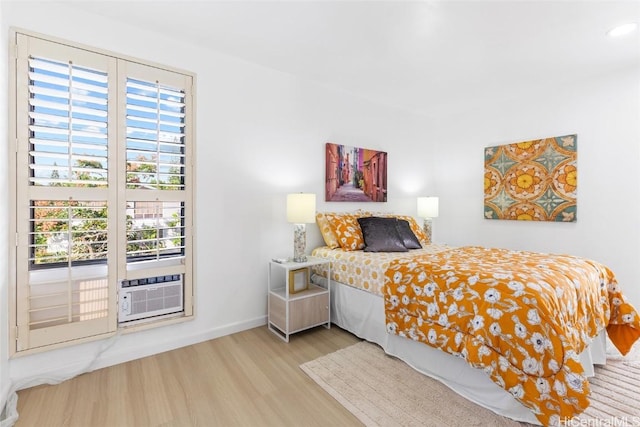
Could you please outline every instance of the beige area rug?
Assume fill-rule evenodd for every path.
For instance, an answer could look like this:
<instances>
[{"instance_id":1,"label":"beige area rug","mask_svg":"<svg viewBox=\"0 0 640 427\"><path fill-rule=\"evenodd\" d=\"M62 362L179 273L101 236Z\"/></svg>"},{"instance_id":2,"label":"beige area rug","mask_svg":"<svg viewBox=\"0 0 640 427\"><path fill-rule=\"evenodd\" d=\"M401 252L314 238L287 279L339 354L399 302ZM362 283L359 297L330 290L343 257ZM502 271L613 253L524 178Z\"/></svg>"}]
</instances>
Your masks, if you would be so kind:
<instances>
[{"instance_id":1,"label":"beige area rug","mask_svg":"<svg viewBox=\"0 0 640 427\"><path fill-rule=\"evenodd\" d=\"M465 399L436 380L419 374L403 362L385 354L379 346L366 342L361 342L301 365L301 369L326 391L367 426L512 426L517 427L530 426L498 415ZM596 377L591 380L591 406L578 418L571 421L569 425L603 425L640 426L640 362L623 360L610 360L606 366L597 368Z\"/></svg>"}]
</instances>

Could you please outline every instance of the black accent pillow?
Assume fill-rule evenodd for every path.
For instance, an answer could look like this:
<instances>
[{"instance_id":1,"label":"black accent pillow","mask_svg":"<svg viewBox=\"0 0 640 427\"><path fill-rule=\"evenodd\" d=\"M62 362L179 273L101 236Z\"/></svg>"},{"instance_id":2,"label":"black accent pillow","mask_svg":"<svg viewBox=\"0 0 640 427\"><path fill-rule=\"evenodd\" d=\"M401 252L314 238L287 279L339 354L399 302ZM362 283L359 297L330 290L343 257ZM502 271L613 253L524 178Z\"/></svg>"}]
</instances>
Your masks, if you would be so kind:
<instances>
[{"instance_id":1,"label":"black accent pillow","mask_svg":"<svg viewBox=\"0 0 640 427\"><path fill-rule=\"evenodd\" d=\"M363 217L358 219L364 239L365 246L364 251L367 252L408 252L407 248L404 246L403 241L398 232L396 218L372 217Z\"/></svg>"},{"instance_id":2,"label":"black accent pillow","mask_svg":"<svg viewBox=\"0 0 640 427\"><path fill-rule=\"evenodd\" d=\"M418 249L422 248L419 239L415 235L410 226L408 221L403 219L397 219L396 227L405 247L408 249Z\"/></svg>"}]
</instances>

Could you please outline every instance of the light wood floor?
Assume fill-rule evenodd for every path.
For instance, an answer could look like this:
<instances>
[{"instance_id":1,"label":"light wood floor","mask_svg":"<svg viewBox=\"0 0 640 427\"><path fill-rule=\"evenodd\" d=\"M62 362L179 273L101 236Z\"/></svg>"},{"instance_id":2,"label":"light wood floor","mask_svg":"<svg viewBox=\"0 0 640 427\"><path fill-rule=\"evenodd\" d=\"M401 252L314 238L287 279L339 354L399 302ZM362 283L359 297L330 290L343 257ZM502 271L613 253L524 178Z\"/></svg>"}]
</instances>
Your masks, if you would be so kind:
<instances>
[{"instance_id":1,"label":"light wood floor","mask_svg":"<svg viewBox=\"0 0 640 427\"><path fill-rule=\"evenodd\" d=\"M58 426L107 427L186 426L361 426L360 422L299 369L300 364L358 342L356 337L334 326L330 330L320 327L293 335L287 345L264 326L191 346L87 373L55 386L40 386L20 391L18 403L19 419L15 427L53 427Z\"/></svg>"}]
</instances>

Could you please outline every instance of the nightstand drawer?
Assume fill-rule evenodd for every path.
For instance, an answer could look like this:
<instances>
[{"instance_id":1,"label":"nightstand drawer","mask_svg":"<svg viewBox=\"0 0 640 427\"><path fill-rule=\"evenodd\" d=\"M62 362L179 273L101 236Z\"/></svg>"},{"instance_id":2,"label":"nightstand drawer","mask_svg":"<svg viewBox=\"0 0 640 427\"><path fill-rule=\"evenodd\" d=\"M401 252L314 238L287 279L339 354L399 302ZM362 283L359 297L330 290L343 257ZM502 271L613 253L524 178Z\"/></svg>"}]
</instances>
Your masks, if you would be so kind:
<instances>
[{"instance_id":1,"label":"nightstand drawer","mask_svg":"<svg viewBox=\"0 0 640 427\"><path fill-rule=\"evenodd\" d=\"M290 331L293 332L317 325L329 322L329 293L324 293L316 296L294 300L290 302Z\"/></svg>"},{"instance_id":2,"label":"nightstand drawer","mask_svg":"<svg viewBox=\"0 0 640 427\"><path fill-rule=\"evenodd\" d=\"M269 320L271 323L282 331L287 331L286 324L286 301L270 293L269 298Z\"/></svg>"}]
</instances>

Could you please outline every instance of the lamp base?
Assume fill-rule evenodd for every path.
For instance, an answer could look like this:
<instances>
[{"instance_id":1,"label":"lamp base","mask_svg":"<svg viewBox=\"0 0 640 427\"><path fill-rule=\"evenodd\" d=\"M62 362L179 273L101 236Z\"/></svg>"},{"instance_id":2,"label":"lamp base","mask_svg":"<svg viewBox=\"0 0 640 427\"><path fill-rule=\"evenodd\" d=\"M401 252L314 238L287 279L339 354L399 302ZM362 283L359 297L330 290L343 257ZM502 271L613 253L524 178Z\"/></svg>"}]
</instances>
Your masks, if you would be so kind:
<instances>
[{"instance_id":1,"label":"lamp base","mask_svg":"<svg viewBox=\"0 0 640 427\"><path fill-rule=\"evenodd\" d=\"M424 219L423 228L425 233L428 239L429 244L433 243L432 236L432 219L430 218L426 218Z\"/></svg>"},{"instance_id":2,"label":"lamp base","mask_svg":"<svg viewBox=\"0 0 640 427\"><path fill-rule=\"evenodd\" d=\"M294 224L294 255L292 260L295 262L307 262L307 257L305 253L306 239L306 228L305 224Z\"/></svg>"}]
</instances>

